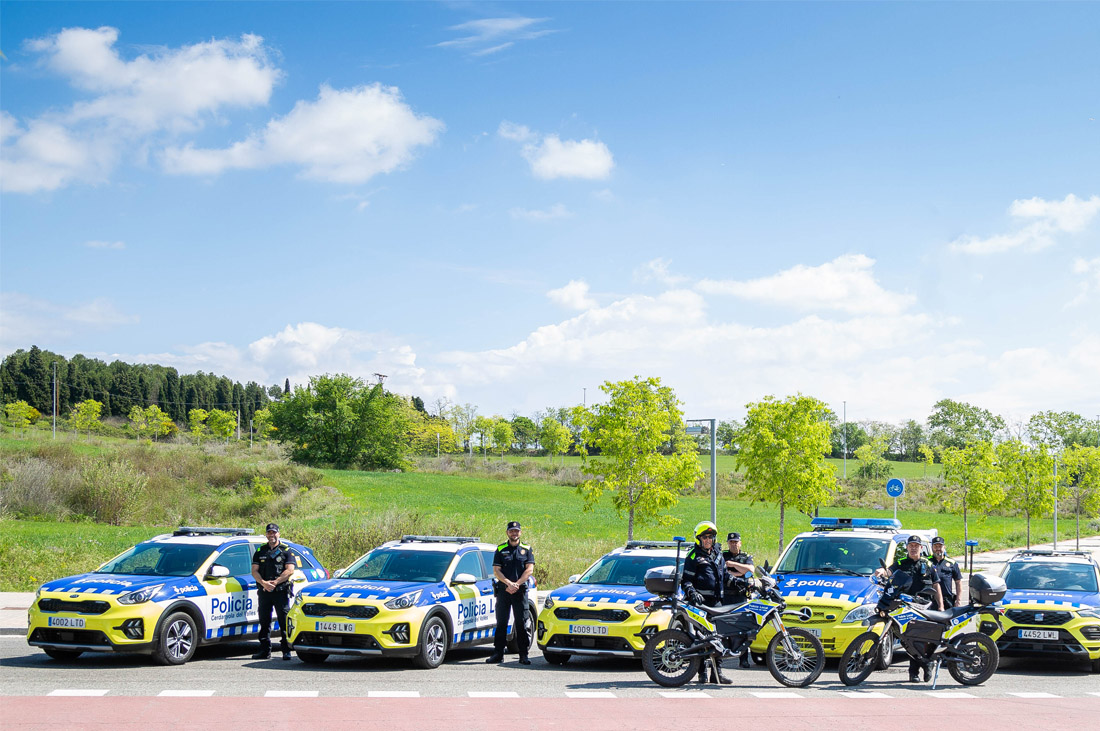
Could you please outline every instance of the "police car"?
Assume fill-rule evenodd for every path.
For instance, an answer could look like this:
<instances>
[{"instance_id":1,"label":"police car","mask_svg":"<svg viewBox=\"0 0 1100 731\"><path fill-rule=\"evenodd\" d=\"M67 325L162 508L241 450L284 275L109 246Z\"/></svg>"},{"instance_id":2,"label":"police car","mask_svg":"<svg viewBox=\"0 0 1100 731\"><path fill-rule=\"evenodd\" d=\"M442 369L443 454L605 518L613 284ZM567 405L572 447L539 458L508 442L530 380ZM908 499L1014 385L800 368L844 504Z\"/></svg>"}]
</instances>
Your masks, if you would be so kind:
<instances>
[{"instance_id":1,"label":"police car","mask_svg":"<svg viewBox=\"0 0 1100 731\"><path fill-rule=\"evenodd\" d=\"M677 553L675 542L632 541L600 558L581 575L571 576L569 585L553 590L546 599L537 621L537 643L548 663L562 665L573 655L640 657L646 641L651 634L667 627L670 617L669 613L651 614L643 603L656 597L644 587L645 572L652 568L675 565ZM682 550L680 555L681 565L688 551Z\"/></svg>"},{"instance_id":2,"label":"police car","mask_svg":"<svg viewBox=\"0 0 1100 731\"><path fill-rule=\"evenodd\" d=\"M1008 590L1000 605L1005 611L1003 622L1005 630L996 640L1002 655L1067 657L1090 661L1092 672L1100 672L1100 569L1095 558L1089 552L1079 551L1024 550L1017 553L1006 563L1001 573Z\"/></svg>"},{"instance_id":3,"label":"police car","mask_svg":"<svg viewBox=\"0 0 1100 731\"><path fill-rule=\"evenodd\" d=\"M902 525L897 519L835 518L820 517L811 519L811 531L799 534L788 545L779 559L773 573L790 611L796 611L806 607L812 612L810 620L785 619L786 625L808 630L821 640L827 657L839 657L852 639L867 629L863 624L873 613L882 589L872 580L872 573L884 563L888 566L897 558L905 555L905 543L909 535L918 534L923 540L922 555L930 555L930 540L938 534L935 529L902 532ZM766 626L758 635L750 649L759 661L775 631ZM880 666L885 667L892 661L894 642L884 642Z\"/></svg>"},{"instance_id":4,"label":"police car","mask_svg":"<svg viewBox=\"0 0 1100 731\"><path fill-rule=\"evenodd\" d=\"M42 648L52 659L71 660L86 652L147 653L163 664L178 665L190 660L198 646L225 640L238 641L254 638L259 632L256 583L251 575L252 555L267 540L247 529L182 527L172 533L160 535L131 548L89 573L50 581L40 587L28 614L28 644ZM329 576L308 547L284 541L299 565L292 578L294 588Z\"/></svg>"},{"instance_id":5,"label":"police car","mask_svg":"<svg viewBox=\"0 0 1100 731\"><path fill-rule=\"evenodd\" d=\"M306 663L321 663L330 655L411 657L418 667L429 669L440 666L450 648L490 644L494 640L496 617L492 567L496 546L472 537L422 536L408 535L377 547L337 573L337 578L309 585L297 594L288 616L291 643L298 657ZM533 632L534 602L534 579L529 580L528 636ZM509 648L515 651L514 630L509 617Z\"/></svg>"}]
</instances>

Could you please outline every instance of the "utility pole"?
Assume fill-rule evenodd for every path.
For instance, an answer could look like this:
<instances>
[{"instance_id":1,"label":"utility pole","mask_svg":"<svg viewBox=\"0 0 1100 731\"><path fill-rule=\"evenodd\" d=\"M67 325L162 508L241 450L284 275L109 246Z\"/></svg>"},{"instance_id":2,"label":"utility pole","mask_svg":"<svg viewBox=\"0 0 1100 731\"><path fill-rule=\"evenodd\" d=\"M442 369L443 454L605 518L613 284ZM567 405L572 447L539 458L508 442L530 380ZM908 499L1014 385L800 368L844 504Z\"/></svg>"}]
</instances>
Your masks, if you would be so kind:
<instances>
[{"instance_id":1,"label":"utility pole","mask_svg":"<svg viewBox=\"0 0 1100 731\"><path fill-rule=\"evenodd\" d=\"M52 439L56 440L56 427L58 404L57 362L55 359L52 364L53 366L53 405L52 409L53 413L52 418Z\"/></svg>"},{"instance_id":2,"label":"utility pole","mask_svg":"<svg viewBox=\"0 0 1100 731\"><path fill-rule=\"evenodd\" d=\"M586 387L582 387L582 407L583 405L586 409Z\"/></svg>"},{"instance_id":3,"label":"utility pole","mask_svg":"<svg viewBox=\"0 0 1100 731\"><path fill-rule=\"evenodd\" d=\"M1053 549L1057 551L1058 543L1058 469L1057 471L1058 463L1057 458L1054 459L1054 490L1053 533Z\"/></svg>"}]
</instances>

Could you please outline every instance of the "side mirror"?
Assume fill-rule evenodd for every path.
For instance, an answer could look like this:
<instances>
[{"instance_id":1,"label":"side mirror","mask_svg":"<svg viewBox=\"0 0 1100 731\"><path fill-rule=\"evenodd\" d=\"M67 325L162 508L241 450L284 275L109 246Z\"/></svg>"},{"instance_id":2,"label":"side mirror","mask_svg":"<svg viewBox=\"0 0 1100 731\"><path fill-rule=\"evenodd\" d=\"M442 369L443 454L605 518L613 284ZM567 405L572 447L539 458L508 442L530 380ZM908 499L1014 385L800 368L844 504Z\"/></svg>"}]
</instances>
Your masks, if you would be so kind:
<instances>
[{"instance_id":1,"label":"side mirror","mask_svg":"<svg viewBox=\"0 0 1100 731\"><path fill-rule=\"evenodd\" d=\"M346 569L336 569L332 574L332 578L339 578L345 573Z\"/></svg>"},{"instance_id":2,"label":"side mirror","mask_svg":"<svg viewBox=\"0 0 1100 731\"><path fill-rule=\"evenodd\" d=\"M227 567L214 563L207 572L207 578L225 578L230 576L230 572Z\"/></svg>"},{"instance_id":3,"label":"side mirror","mask_svg":"<svg viewBox=\"0 0 1100 731\"><path fill-rule=\"evenodd\" d=\"M768 574L772 573L771 572L771 567L767 559L766 558L764 565L764 572Z\"/></svg>"},{"instance_id":4,"label":"side mirror","mask_svg":"<svg viewBox=\"0 0 1100 731\"><path fill-rule=\"evenodd\" d=\"M452 585L461 584L475 584L477 581L476 577L468 573L459 573L453 577L451 583Z\"/></svg>"},{"instance_id":5,"label":"side mirror","mask_svg":"<svg viewBox=\"0 0 1100 731\"><path fill-rule=\"evenodd\" d=\"M575 583L578 581L581 575L579 574L576 574L569 576L568 581L569 584Z\"/></svg>"}]
</instances>

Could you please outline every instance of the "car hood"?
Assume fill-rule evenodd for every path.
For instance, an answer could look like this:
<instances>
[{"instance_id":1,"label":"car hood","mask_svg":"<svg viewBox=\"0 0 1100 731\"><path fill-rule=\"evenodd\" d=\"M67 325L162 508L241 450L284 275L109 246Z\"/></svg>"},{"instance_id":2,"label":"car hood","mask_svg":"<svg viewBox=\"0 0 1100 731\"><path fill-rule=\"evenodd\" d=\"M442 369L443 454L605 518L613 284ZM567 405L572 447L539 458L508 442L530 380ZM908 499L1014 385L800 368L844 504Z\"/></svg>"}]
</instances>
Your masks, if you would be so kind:
<instances>
[{"instance_id":1,"label":"car hood","mask_svg":"<svg viewBox=\"0 0 1100 731\"><path fill-rule=\"evenodd\" d=\"M775 575L779 592L785 597L804 599L823 599L836 600L860 604L877 601L882 589L869 577L787 573Z\"/></svg>"},{"instance_id":2,"label":"car hood","mask_svg":"<svg viewBox=\"0 0 1100 731\"><path fill-rule=\"evenodd\" d=\"M88 573L59 579L44 583L41 587L41 591L111 595L124 594L143 588L160 584L180 584L185 583L194 577L174 577L118 574Z\"/></svg>"},{"instance_id":3,"label":"car hood","mask_svg":"<svg viewBox=\"0 0 1100 731\"><path fill-rule=\"evenodd\" d=\"M410 582L363 580L340 578L314 582L302 588L299 593L304 597L319 597L382 600L387 600L419 589L423 590L448 591L442 582ZM429 596L430 592L426 591L421 598L421 603Z\"/></svg>"},{"instance_id":4,"label":"car hood","mask_svg":"<svg viewBox=\"0 0 1100 731\"><path fill-rule=\"evenodd\" d=\"M1100 607L1100 593L1073 591L1027 590L1009 590L999 604L1003 606L1014 605L1057 605L1079 607Z\"/></svg>"},{"instance_id":5,"label":"car hood","mask_svg":"<svg viewBox=\"0 0 1100 731\"><path fill-rule=\"evenodd\" d=\"M654 599L655 595L641 586L606 585L600 584L580 584L572 583L554 590L550 594L554 601L601 602L628 604Z\"/></svg>"}]
</instances>

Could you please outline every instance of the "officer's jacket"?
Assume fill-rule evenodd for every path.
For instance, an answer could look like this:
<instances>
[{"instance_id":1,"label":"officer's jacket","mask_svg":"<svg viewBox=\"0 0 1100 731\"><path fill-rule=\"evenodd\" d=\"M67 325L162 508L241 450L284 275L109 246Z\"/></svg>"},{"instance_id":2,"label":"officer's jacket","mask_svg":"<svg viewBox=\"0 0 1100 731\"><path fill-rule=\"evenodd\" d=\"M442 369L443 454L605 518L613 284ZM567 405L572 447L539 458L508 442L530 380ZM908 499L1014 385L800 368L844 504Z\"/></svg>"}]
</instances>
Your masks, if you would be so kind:
<instances>
[{"instance_id":1,"label":"officer's jacket","mask_svg":"<svg viewBox=\"0 0 1100 731\"><path fill-rule=\"evenodd\" d=\"M521 542L513 547L506 541L498 546L494 555L493 566L500 567L502 575L511 581L518 581L525 570L527 564L534 564L535 560L532 546Z\"/></svg>"},{"instance_id":2,"label":"officer's jacket","mask_svg":"<svg viewBox=\"0 0 1100 731\"><path fill-rule=\"evenodd\" d=\"M724 586L726 573L724 561L721 552L715 548L709 554L704 551L700 545L696 544L686 557L683 573L682 586L685 590L690 587L704 595L716 597L721 604L724 594Z\"/></svg>"},{"instance_id":3,"label":"officer's jacket","mask_svg":"<svg viewBox=\"0 0 1100 731\"><path fill-rule=\"evenodd\" d=\"M895 562L892 568L895 571L901 571L909 574L912 578L912 584L907 592L913 595L919 594L922 590L935 584L937 580L937 573L935 567L924 557L914 560L907 556Z\"/></svg>"},{"instance_id":4,"label":"officer's jacket","mask_svg":"<svg viewBox=\"0 0 1100 731\"><path fill-rule=\"evenodd\" d=\"M935 571L945 598L945 604L948 599L956 600L955 585L955 580L962 580L961 570L957 562L945 556L939 563L932 558L931 563Z\"/></svg>"},{"instance_id":5,"label":"officer's jacket","mask_svg":"<svg viewBox=\"0 0 1100 731\"><path fill-rule=\"evenodd\" d=\"M288 564L296 567L297 564L287 545L281 542L272 548L265 542L254 554L252 563L258 566L259 575L263 580L271 581L279 577L283 572ZM277 590L287 590L289 586L289 581L277 586Z\"/></svg>"}]
</instances>

